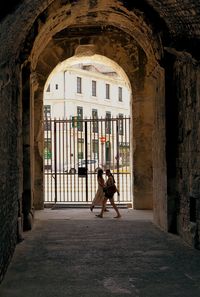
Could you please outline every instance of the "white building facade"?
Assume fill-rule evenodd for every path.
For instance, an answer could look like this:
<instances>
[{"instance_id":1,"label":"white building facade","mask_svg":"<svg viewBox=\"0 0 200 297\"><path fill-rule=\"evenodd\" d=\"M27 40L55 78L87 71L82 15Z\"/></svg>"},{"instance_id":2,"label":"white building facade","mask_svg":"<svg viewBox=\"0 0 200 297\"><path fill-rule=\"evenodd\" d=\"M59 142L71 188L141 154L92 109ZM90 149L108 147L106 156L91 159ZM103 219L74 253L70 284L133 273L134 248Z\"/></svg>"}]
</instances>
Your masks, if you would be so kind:
<instances>
[{"instance_id":1,"label":"white building facade","mask_svg":"<svg viewBox=\"0 0 200 297\"><path fill-rule=\"evenodd\" d=\"M49 83L44 92L44 104L46 109L48 109L48 114L47 116L52 118L69 119L75 116L78 116L82 118L91 118L95 117L99 118L108 116L115 117L123 116L130 117L130 90L127 83L121 79L115 72L102 72L92 65L85 66L81 66L85 69L72 67L56 74Z\"/></svg>"},{"instance_id":2,"label":"white building facade","mask_svg":"<svg viewBox=\"0 0 200 297\"><path fill-rule=\"evenodd\" d=\"M84 166L84 159L87 158L87 162L90 166L89 170L93 171L100 167L108 167L114 169L118 160L123 165L129 162L129 136L130 125L126 125L124 118L130 118L130 99L131 93L127 82L122 79L111 69L102 65L88 65L78 64L55 74L45 86L44 95L44 117L48 120L64 120L65 125L61 124L57 125L59 128L56 138L54 132L49 133L47 125L44 137L45 161L46 169L55 168L53 159L55 156L58 161L57 170L72 173L76 173L78 167ZM91 118L93 122L88 123L88 127L87 144L85 140L86 136L82 120ZM60 153L57 158L55 149Z\"/></svg>"}]
</instances>

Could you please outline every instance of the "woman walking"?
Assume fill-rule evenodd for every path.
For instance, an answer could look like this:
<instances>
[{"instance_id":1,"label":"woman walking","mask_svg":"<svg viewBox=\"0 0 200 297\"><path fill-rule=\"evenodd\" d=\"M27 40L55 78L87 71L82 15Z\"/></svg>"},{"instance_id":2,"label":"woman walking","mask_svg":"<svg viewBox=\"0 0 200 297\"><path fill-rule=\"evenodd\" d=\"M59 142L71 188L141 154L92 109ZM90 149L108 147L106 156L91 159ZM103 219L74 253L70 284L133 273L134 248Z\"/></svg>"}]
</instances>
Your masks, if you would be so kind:
<instances>
[{"instance_id":1,"label":"woman walking","mask_svg":"<svg viewBox=\"0 0 200 297\"><path fill-rule=\"evenodd\" d=\"M120 218L121 216L117 207L114 201L114 192L111 196L106 193L106 191L105 192L105 194L103 203L101 211L99 215L95 215L98 216L96 217L103 218L103 213L105 210L108 198L112 206L116 212L118 214L113 218ZM111 169L107 169L106 171L106 175L108 178L105 184L105 185L104 189L106 190L106 188L108 189L110 187L115 185L115 181L113 176L110 170ZM116 189L116 190L119 196L119 194L117 188Z\"/></svg>"},{"instance_id":2,"label":"woman walking","mask_svg":"<svg viewBox=\"0 0 200 297\"><path fill-rule=\"evenodd\" d=\"M104 197L105 197L103 190L105 185L105 182L103 176L103 170L101 169L99 169L97 173L98 188L94 198L90 207L90 209L92 212L94 208L97 204L98 205L102 206L104 201ZM105 211L109 211L106 209L105 207Z\"/></svg>"}]
</instances>

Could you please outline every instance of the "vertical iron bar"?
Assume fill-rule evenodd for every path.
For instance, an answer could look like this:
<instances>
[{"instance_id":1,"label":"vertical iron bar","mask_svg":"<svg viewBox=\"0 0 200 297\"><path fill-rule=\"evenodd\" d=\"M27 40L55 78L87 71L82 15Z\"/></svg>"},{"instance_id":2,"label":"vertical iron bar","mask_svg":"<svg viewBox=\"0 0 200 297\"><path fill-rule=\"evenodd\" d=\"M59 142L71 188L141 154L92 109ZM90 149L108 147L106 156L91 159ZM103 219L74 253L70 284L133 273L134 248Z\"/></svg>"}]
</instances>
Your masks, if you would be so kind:
<instances>
[{"instance_id":1,"label":"vertical iron bar","mask_svg":"<svg viewBox=\"0 0 200 297\"><path fill-rule=\"evenodd\" d=\"M115 168L115 156L114 141L114 125L115 121L113 117L112 122L112 132L111 136L112 142L112 155L111 160L113 171Z\"/></svg>"},{"instance_id":2,"label":"vertical iron bar","mask_svg":"<svg viewBox=\"0 0 200 297\"><path fill-rule=\"evenodd\" d=\"M45 182L45 194L44 192L45 197L45 201L47 200L48 202L49 198L49 183L48 166L48 159L46 159L47 155L46 157L44 153L43 161L44 159L44 166ZM44 141L45 149L46 151L46 146L48 149L48 132L47 128L46 129L44 128ZM47 127L47 118L45 116L44 121L44 127L46 127ZM46 163L45 165L46 162L47 164L46 170L45 167ZM46 144L45 142L46 140Z\"/></svg>"},{"instance_id":3,"label":"vertical iron bar","mask_svg":"<svg viewBox=\"0 0 200 297\"><path fill-rule=\"evenodd\" d=\"M45 140L46 138L46 144L45 144L47 148L47 156L46 156L47 169L44 171L47 173L46 177L47 185L45 185L45 187L47 191L47 199L49 202L49 197L50 193L49 192L49 188L51 184L50 183L51 179L51 175L49 175L50 171L49 173L49 164L51 160L49 161L48 157L48 153L50 148L51 142L50 144L50 140L48 128L48 120L45 116L45 122L46 130L45 134L46 134ZM51 163L50 165L52 165Z\"/></svg>"},{"instance_id":4,"label":"vertical iron bar","mask_svg":"<svg viewBox=\"0 0 200 297\"><path fill-rule=\"evenodd\" d=\"M125 165L126 173L125 177L126 179L126 201L128 201L129 200L128 195L128 183L130 184L129 178L129 174L127 170L128 168L127 164L128 162L128 154L131 152L128 152L129 148L128 147L128 136L129 134L127 132L127 126L128 118L125 117L125 138L124 143L125 141L125 161L126 167Z\"/></svg>"},{"instance_id":5,"label":"vertical iron bar","mask_svg":"<svg viewBox=\"0 0 200 297\"><path fill-rule=\"evenodd\" d=\"M76 168L75 164L76 160L76 156L77 146L77 141L75 141L75 137L76 133L74 132L77 131L77 135L78 138L78 118L74 120L76 121L76 123L73 128L73 168L77 169ZM76 176L77 176L75 172L73 175L73 186L71 185L74 190L73 202L76 201ZM75 130L75 126L77 127L76 130Z\"/></svg>"},{"instance_id":6,"label":"vertical iron bar","mask_svg":"<svg viewBox=\"0 0 200 297\"><path fill-rule=\"evenodd\" d=\"M102 138L101 139L101 158L102 166L103 168L101 169L105 170L106 166L105 168L104 159L104 144ZM105 137L106 140L106 135L103 131L103 120L101 116L101 137ZM105 121L104 119L104 123L105 125Z\"/></svg>"},{"instance_id":7,"label":"vertical iron bar","mask_svg":"<svg viewBox=\"0 0 200 297\"><path fill-rule=\"evenodd\" d=\"M84 184L84 180L85 182L84 178L82 178L80 179L81 183L82 190L81 193L82 193L81 202L82 202L85 200L84 195L85 197L84 192L84 187L85 189ZM84 134L85 133L84 126L84 120L82 119L81 125L82 129L81 127L81 133L80 131L81 135L81 142L83 138L84 139L85 139ZM81 147L83 148L83 146L81 143ZM78 199L79 201L79 197L80 197L79 195ZM84 158L83 159L84 161Z\"/></svg>"},{"instance_id":8,"label":"vertical iron bar","mask_svg":"<svg viewBox=\"0 0 200 297\"><path fill-rule=\"evenodd\" d=\"M69 130L68 126L69 128L69 122L66 118L66 143L65 141L66 149L66 195L67 203L69 198L69 192L68 194L69 190L69 149L68 145L69 141L68 140Z\"/></svg>"},{"instance_id":9,"label":"vertical iron bar","mask_svg":"<svg viewBox=\"0 0 200 297\"><path fill-rule=\"evenodd\" d=\"M59 164L58 162L59 167L58 172L58 182L59 180L58 184L59 200L60 203L61 201L61 174L60 176L61 170L61 122L59 117L58 128L58 139L59 137L58 146L58 160Z\"/></svg>"},{"instance_id":10,"label":"vertical iron bar","mask_svg":"<svg viewBox=\"0 0 200 297\"><path fill-rule=\"evenodd\" d=\"M88 155L87 148L87 121L85 121L85 155L86 171L86 202L88 202L88 162L87 164L88 160L87 153Z\"/></svg>"},{"instance_id":11,"label":"vertical iron bar","mask_svg":"<svg viewBox=\"0 0 200 297\"><path fill-rule=\"evenodd\" d=\"M47 178L45 166L45 122L46 122L44 117L43 128L44 126L43 133L43 166L44 178L43 176L44 180L44 202L46 202L47 198L48 200L47 187Z\"/></svg>"},{"instance_id":12,"label":"vertical iron bar","mask_svg":"<svg viewBox=\"0 0 200 297\"><path fill-rule=\"evenodd\" d=\"M78 122L78 118L77 121L77 132L76 139L74 136L74 146L76 142L77 146L77 170L79 167L79 148L83 149L82 148L82 142L81 144L82 138L82 133L81 128L79 132L78 125L82 126L80 125L83 123ZM75 177L75 181L73 182L76 182L75 188L77 189L78 193L78 200L80 203L79 199L80 201L80 194L81 192L83 197L83 191L80 191L80 185L82 181L81 179L80 181L78 174L75 176L73 177ZM77 199L74 200L77 201ZM80 134L80 138L79 136ZM80 160L82 160L81 158Z\"/></svg>"},{"instance_id":13,"label":"vertical iron bar","mask_svg":"<svg viewBox=\"0 0 200 297\"><path fill-rule=\"evenodd\" d=\"M65 165L65 148L64 143L65 127L65 123L63 118L62 123L62 201L65 201L65 167L64 169Z\"/></svg>"},{"instance_id":14,"label":"vertical iron bar","mask_svg":"<svg viewBox=\"0 0 200 297\"><path fill-rule=\"evenodd\" d=\"M91 117L90 116L90 120L89 122L90 126L89 131L89 135L90 151L91 161L92 159L96 160L95 157L95 131L94 134L92 130L93 128ZM90 192L92 195L92 187L93 183L91 182L94 176L93 173L94 170L95 172L95 162L94 164L90 164Z\"/></svg>"},{"instance_id":15,"label":"vertical iron bar","mask_svg":"<svg viewBox=\"0 0 200 297\"><path fill-rule=\"evenodd\" d=\"M100 143L100 136L99 138L100 132L99 133L100 127L100 125L98 115L97 116L97 133L98 149L98 157L97 155L98 161L97 161L98 163L97 168L102 167L102 166L100 162L100 146L99 141ZM94 181L95 189L97 188L97 179L95 175Z\"/></svg>"},{"instance_id":16,"label":"vertical iron bar","mask_svg":"<svg viewBox=\"0 0 200 297\"><path fill-rule=\"evenodd\" d=\"M131 179L132 174L131 173L132 169L131 171L130 156L130 127L131 123L130 120L130 116L128 119L128 136L129 152L129 191L130 191L131 198L130 202L131 200L131 205L133 208L133 204L134 202L132 197L133 197L131 194L132 194L132 190ZM134 164L133 165L134 167ZM134 171L134 168L133 169Z\"/></svg>"},{"instance_id":17,"label":"vertical iron bar","mask_svg":"<svg viewBox=\"0 0 200 297\"><path fill-rule=\"evenodd\" d=\"M50 172L51 171L50 177L51 185L50 183L51 191L51 203L53 200L52 194L53 192L53 179L52 181L53 177L53 172L52 174L53 168L52 169L53 161L53 145L52 141L53 137L52 138L53 132L53 123L51 118L50 121L50 135L51 145L50 143L51 149L51 168Z\"/></svg>"},{"instance_id":18,"label":"vertical iron bar","mask_svg":"<svg viewBox=\"0 0 200 297\"><path fill-rule=\"evenodd\" d=\"M119 185L119 118L117 118L116 121L116 142L117 158L117 185ZM118 203L119 201L119 195L118 197Z\"/></svg>"},{"instance_id":19,"label":"vertical iron bar","mask_svg":"<svg viewBox=\"0 0 200 297\"><path fill-rule=\"evenodd\" d=\"M55 178L55 203L57 203L57 141L56 137L57 139L56 130L56 121L54 118L54 162Z\"/></svg>"},{"instance_id":20,"label":"vertical iron bar","mask_svg":"<svg viewBox=\"0 0 200 297\"><path fill-rule=\"evenodd\" d=\"M69 135L69 162L68 166L70 175L70 183L69 183L70 185L69 194L70 192L69 197L69 203L72 199L72 173L70 171L72 167L71 161L72 149L71 145L72 145L71 139L73 128L72 126L73 120L74 119L70 120ZM75 124L75 119L74 122Z\"/></svg>"},{"instance_id":21,"label":"vertical iron bar","mask_svg":"<svg viewBox=\"0 0 200 297\"><path fill-rule=\"evenodd\" d=\"M127 139L127 119L125 115L125 118L121 121L123 121L123 135L122 148L123 152L122 150L123 156L125 153L125 166L123 166L123 168L125 167L125 171L122 176L124 189L123 188L123 193L127 196L123 197L126 202L128 198L128 191L127 184L128 186L127 181L128 183L127 176L127 149L126 145ZM124 146L123 144L124 142ZM125 179L125 183L124 181Z\"/></svg>"}]
</instances>

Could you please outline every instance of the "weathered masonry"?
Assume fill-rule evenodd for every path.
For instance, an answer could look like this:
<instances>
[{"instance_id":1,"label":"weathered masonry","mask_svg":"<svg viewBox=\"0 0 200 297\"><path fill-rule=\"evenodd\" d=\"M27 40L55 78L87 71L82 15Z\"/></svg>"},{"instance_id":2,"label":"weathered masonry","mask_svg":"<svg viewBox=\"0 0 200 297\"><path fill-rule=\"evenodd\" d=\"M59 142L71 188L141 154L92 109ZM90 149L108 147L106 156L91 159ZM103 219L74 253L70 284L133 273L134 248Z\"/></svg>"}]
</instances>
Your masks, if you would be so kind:
<instances>
[{"instance_id":1,"label":"weathered masonry","mask_svg":"<svg viewBox=\"0 0 200 297\"><path fill-rule=\"evenodd\" d=\"M57 64L70 57L99 54L116 62L125 72L130 82L132 89L131 147L132 177L134 204L135 209L153 209L155 223L166 231L177 233L192 246L199 248L200 224L200 71L199 63L200 43L200 7L198 1L192 0L161 1L149 0L128 1L106 0L23 0L14 0L7 9L0 3L0 13L1 22L0 31L0 140L0 262L0 275L2 279L11 258L20 233L20 225L25 230L31 229L33 221L33 209L43 209L43 129L42 125L43 109L43 89L48 76Z\"/></svg>"}]
</instances>

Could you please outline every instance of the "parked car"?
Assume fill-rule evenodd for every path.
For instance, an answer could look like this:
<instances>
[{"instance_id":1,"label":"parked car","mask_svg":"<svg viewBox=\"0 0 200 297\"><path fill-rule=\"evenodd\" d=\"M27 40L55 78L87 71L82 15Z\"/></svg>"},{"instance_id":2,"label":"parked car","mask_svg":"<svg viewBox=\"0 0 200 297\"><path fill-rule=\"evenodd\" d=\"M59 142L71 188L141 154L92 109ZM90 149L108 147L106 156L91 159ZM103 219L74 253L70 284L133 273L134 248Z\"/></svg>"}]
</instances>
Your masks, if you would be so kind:
<instances>
[{"instance_id":1,"label":"parked car","mask_svg":"<svg viewBox=\"0 0 200 297\"><path fill-rule=\"evenodd\" d=\"M65 165L64 167L64 171L71 174L76 174L78 172L78 168L81 167L86 167L86 161L85 159L81 159L73 166L74 165L69 166ZM88 172L97 172L97 171L100 167L99 168L97 160L93 159L89 159L88 158L87 163Z\"/></svg>"}]
</instances>

